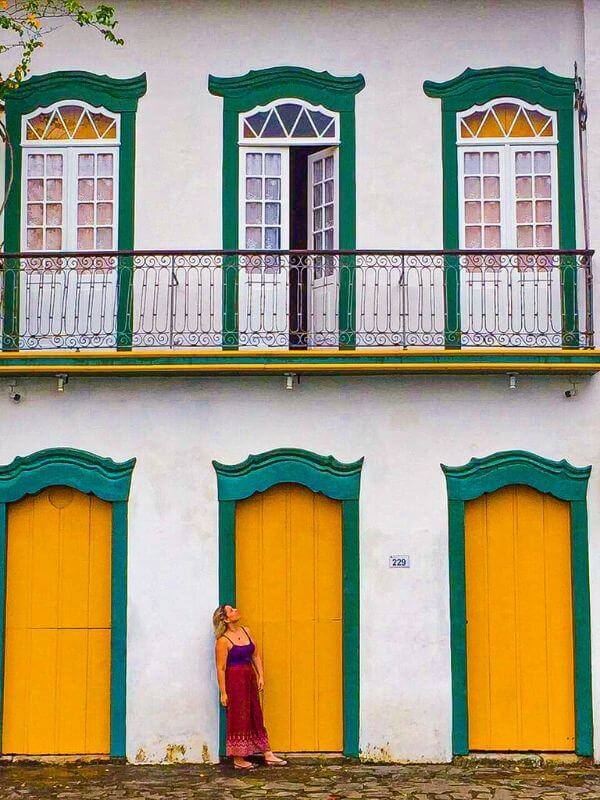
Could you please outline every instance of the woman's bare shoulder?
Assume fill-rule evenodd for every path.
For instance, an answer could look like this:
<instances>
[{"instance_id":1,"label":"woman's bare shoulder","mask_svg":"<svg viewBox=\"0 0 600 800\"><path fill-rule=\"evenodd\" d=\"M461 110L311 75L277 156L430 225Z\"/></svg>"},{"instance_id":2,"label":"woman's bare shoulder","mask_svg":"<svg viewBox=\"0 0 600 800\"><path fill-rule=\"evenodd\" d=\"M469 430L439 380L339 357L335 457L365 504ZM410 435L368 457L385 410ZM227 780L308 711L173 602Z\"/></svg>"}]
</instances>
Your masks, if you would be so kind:
<instances>
[{"instance_id":1,"label":"woman's bare shoulder","mask_svg":"<svg viewBox=\"0 0 600 800\"><path fill-rule=\"evenodd\" d=\"M216 641L216 647L220 649L229 649L230 644L228 639L224 636L220 636Z\"/></svg>"}]
</instances>

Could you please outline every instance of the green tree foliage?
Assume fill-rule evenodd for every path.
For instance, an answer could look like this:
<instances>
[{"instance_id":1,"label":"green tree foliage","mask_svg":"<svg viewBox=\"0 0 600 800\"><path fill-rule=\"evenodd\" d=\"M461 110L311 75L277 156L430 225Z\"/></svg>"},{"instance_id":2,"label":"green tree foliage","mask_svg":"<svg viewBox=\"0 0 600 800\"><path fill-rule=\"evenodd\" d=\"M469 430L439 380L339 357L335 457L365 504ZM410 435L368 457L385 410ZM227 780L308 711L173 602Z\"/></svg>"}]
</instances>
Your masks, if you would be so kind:
<instances>
[{"instance_id":1,"label":"green tree foliage","mask_svg":"<svg viewBox=\"0 0 600 800\"><path fill-rule=\"evenodd\" d=\"M65 22L73 23L82 28L93 28L108 41L117 45L123 45L123 40L117 37L115 30L118 24L113 7L102 3L93 8L87 8L78 0L0 0L0 58L9 65L4 71L0 71L0 111L7 95L17 89L26 78L31 68L32 59L36 50L44 46L47 35ZM12 149L4 123L0 119L0 138L11 153ZM8 175L4 202L0 203L0 213L2 213L12 181L12 175Z\"/></svg>"},{"instance_id":2,"label":"green tree foliage","mask_svg":"<svg viewBox=\"0 0 600 800\"><path fill-rule=\"evenodd\" d=\"M115 17L115 11L110 5L102 4L91 10L85 8L83 4L77 0L0 0L0 28L8 40L0 42L0 57L11 51L16 53L16 63L7 74L0 73L0 101L11 91L17 88L26 77L30 69L32 57L36 49L44 46L44 39L57 25L61 21L70 21L81 27L95 28L105 39L115 44L123 45L123 40L116 36L115 29L118 23Z\"/></svg>"}]
</instances>

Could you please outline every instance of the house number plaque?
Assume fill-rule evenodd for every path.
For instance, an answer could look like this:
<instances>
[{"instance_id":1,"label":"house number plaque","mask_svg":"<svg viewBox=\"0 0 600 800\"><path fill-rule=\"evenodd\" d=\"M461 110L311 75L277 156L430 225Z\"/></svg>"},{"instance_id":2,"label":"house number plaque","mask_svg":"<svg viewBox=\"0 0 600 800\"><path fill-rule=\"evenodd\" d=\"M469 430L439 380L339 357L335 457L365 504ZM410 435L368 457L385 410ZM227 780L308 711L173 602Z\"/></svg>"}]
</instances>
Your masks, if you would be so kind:
<instances>
[{"instance_id":1,"label":"house number plaque","mask_svg":"<svg viewBox=\"0 0 600 800\"><path fill-rule=\"evenodd\" d=\"M389 558L389 568L410 568L410 556L406 555L391 555Z\"/></svg>"}]
</instances>

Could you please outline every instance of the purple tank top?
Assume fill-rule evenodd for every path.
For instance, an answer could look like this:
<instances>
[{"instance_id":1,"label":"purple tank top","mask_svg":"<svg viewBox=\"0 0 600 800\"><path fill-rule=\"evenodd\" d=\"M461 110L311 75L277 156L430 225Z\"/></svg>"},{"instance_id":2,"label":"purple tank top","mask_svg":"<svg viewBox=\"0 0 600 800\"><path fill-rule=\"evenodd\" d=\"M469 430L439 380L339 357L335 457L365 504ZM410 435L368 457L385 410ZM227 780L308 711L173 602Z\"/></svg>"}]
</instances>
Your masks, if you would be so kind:
<instances>
[{"instance_id":1,"label":"purple tank top","mask_svg":"<svg viewBox=\"0 0 600 800\"><path fill-rule=\"evenodd\" d=\"M232 642L232 646L228 653L227 662L227 666L233 666L237 665L250 664L255 650L255 646L251 639L247 645L238 645ZM229 637L225 637L232 641Z\"/></svg>"}]
</instances>

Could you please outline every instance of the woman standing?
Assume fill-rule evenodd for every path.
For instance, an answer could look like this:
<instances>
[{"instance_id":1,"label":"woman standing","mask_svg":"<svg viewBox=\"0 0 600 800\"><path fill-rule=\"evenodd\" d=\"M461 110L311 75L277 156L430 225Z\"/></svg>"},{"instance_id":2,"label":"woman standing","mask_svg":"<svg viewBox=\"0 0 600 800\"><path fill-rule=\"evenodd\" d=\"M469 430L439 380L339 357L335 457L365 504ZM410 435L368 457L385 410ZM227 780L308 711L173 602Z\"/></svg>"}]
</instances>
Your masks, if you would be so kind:
<instances>
[{"instance_id":1,"label":"woman standing","mask_svg":"<svg viewBox=\"0 0 600 800\"><path fill-rule=\"evenodd\" d=\"M284 765L286 761L276 756L270 749L258 693L263 690L264 683L262 663L248 628L242 627L240 623L241 613L230 605L220 605L213 614L213 623L216 640L216 664L221 703L226 709L227 723L226 754L233 757L235 769L253 769L255 765L244 757L257 753L263 753L266 765Z\"/></svg>"}]
</instances>

